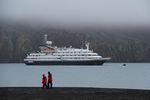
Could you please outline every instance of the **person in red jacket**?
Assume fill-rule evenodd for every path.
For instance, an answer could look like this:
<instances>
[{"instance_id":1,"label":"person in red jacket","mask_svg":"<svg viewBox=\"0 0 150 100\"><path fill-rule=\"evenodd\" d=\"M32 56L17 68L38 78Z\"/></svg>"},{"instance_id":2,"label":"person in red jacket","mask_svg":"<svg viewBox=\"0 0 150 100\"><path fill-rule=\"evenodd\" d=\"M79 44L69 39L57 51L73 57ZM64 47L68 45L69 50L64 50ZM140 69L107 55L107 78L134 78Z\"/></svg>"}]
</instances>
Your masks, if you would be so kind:
<instances>
[{"instance_id":1,"label":"person in red jacket","mask_svg":"<svg viewBox=\"0 0 150 100\"><path fill-rule=\"evenodd\" d=\"M46 88L47 86L47 79L45 75L46 74L41 75L43 76L42 79L42 86L43 84L42 88Z\"/></svg>"},{"instance_id":2,"label":"person in red jacket","mask_svg":"<svg viewBox=\"0 0 150 100\"><path fill-rule=\"evenodd\" d=\"M48 81L47 86L49 89L49 83L50 85L51 89L53 85L52 80L52 75L49 71L48 73Z\"/></svg>"}]
</instances>

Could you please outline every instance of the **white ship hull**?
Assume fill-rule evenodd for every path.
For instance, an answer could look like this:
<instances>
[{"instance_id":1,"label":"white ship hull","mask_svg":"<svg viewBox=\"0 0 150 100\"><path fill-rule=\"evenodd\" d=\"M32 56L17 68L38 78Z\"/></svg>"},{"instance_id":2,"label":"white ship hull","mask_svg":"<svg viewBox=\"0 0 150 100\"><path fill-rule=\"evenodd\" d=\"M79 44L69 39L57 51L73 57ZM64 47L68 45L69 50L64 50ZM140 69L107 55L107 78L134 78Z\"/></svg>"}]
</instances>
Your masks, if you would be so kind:
<instances>
[{"instance_id":1,"label":"white ship hull","mask_svg":"<svg viewBox=\"0 0 150 100\"><path fill-rule=\"evenodd\" d=\"M107 60L82 60L74 61L72 60L68 61L70 60L66 61L47 61L49 60L45 61L47 60L43 61L45 60L41 61L36 61L38 60L34 61L25 61L25 64L28 65L103 65L103 63Z\"/></svg>"}]
</instances>

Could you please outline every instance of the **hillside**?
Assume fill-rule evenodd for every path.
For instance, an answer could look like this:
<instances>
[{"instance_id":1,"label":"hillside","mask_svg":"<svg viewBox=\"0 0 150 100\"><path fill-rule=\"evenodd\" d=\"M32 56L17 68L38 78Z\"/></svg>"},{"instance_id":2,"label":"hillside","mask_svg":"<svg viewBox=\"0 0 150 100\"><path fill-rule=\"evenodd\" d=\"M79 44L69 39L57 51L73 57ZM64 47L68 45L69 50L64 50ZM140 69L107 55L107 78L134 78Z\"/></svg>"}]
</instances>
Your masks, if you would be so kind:
<instances>
[{"instance_id":1,"label":"hillside","mask_svg":"<svg viewBox=\"0 0 150 100\"><path fill-rule=\"evenodd\" d=\"M86 27L82 28L56 28L51 26L43 27L38 27L40 26L35 27L25 24L15 24L1 23L0 26L0 61L1 63L12 62L23 62L23 60L27 53L38 50L38 46L42 44L43 42L43 35L46 34L48 35L48 40L54 41L53 42L53 44L59 46L63 47L64 46L68 47L70 46L80 48L84 43L86 41L90 42L90 48L94 50L96 52L105 57L112 57L111 62L150 62L150 28L141 28L143 27L137 28L103 28L99 27L95 28L90 28Z\"/></svg>"}]
</instances>

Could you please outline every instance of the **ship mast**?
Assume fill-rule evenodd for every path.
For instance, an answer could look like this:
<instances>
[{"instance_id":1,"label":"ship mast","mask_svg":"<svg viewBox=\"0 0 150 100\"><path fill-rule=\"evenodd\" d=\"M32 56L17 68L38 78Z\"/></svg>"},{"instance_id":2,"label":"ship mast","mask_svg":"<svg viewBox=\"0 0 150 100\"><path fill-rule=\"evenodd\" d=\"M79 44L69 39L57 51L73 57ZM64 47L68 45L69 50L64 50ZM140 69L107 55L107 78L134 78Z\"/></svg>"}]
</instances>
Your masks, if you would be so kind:
<instances>
[{"instance_id":1,"label":"ship mast","mask_svg":"<svg viewBox=\"0 0 150 100\"><path fill-rule=\"evenodd\" d=\"M44 41L46 46L51 47L52 43L52 41L48 41L47 39L48 35L46 33L44 36Z\"/></svg>"},{"instance_id":2,"label":"ship mast","mask_svg":"<svg viewBox=\"0 0 150 100\"><path fill-rule=\"evenodd\" d=\"M46 45L47 40L47 36L49 35L45 34L44 37L44 41Z\"/></svg>"}]
</instances>

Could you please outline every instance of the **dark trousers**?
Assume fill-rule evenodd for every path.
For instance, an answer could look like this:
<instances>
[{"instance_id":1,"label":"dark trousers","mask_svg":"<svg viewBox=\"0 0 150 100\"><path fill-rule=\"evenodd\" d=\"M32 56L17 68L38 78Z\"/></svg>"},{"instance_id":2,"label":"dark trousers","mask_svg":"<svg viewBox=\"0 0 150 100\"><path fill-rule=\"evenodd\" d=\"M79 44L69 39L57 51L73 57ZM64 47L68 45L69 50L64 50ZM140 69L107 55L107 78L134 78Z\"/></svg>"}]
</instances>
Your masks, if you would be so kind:
<instances>
[{"instance_id":1,"label":"dark trousers","mask_svg":"<svg viewBox=\"0 0 150 100\"><path fill-rule=\"evenodd\" d=\"M48 81L47 87L49 88L49 84L52 89L53 84L52 81Z\"/></svg>"},{"instance_id":2,"label":"dark trousers","mask_svg":"<svg viewBox=\"0 0 150 100\"><path fill-rule=\"evenodd\" d=\"M42 88L46 88L48 86L45 84L43 84Z\"/></svg>"}]
</instances>

